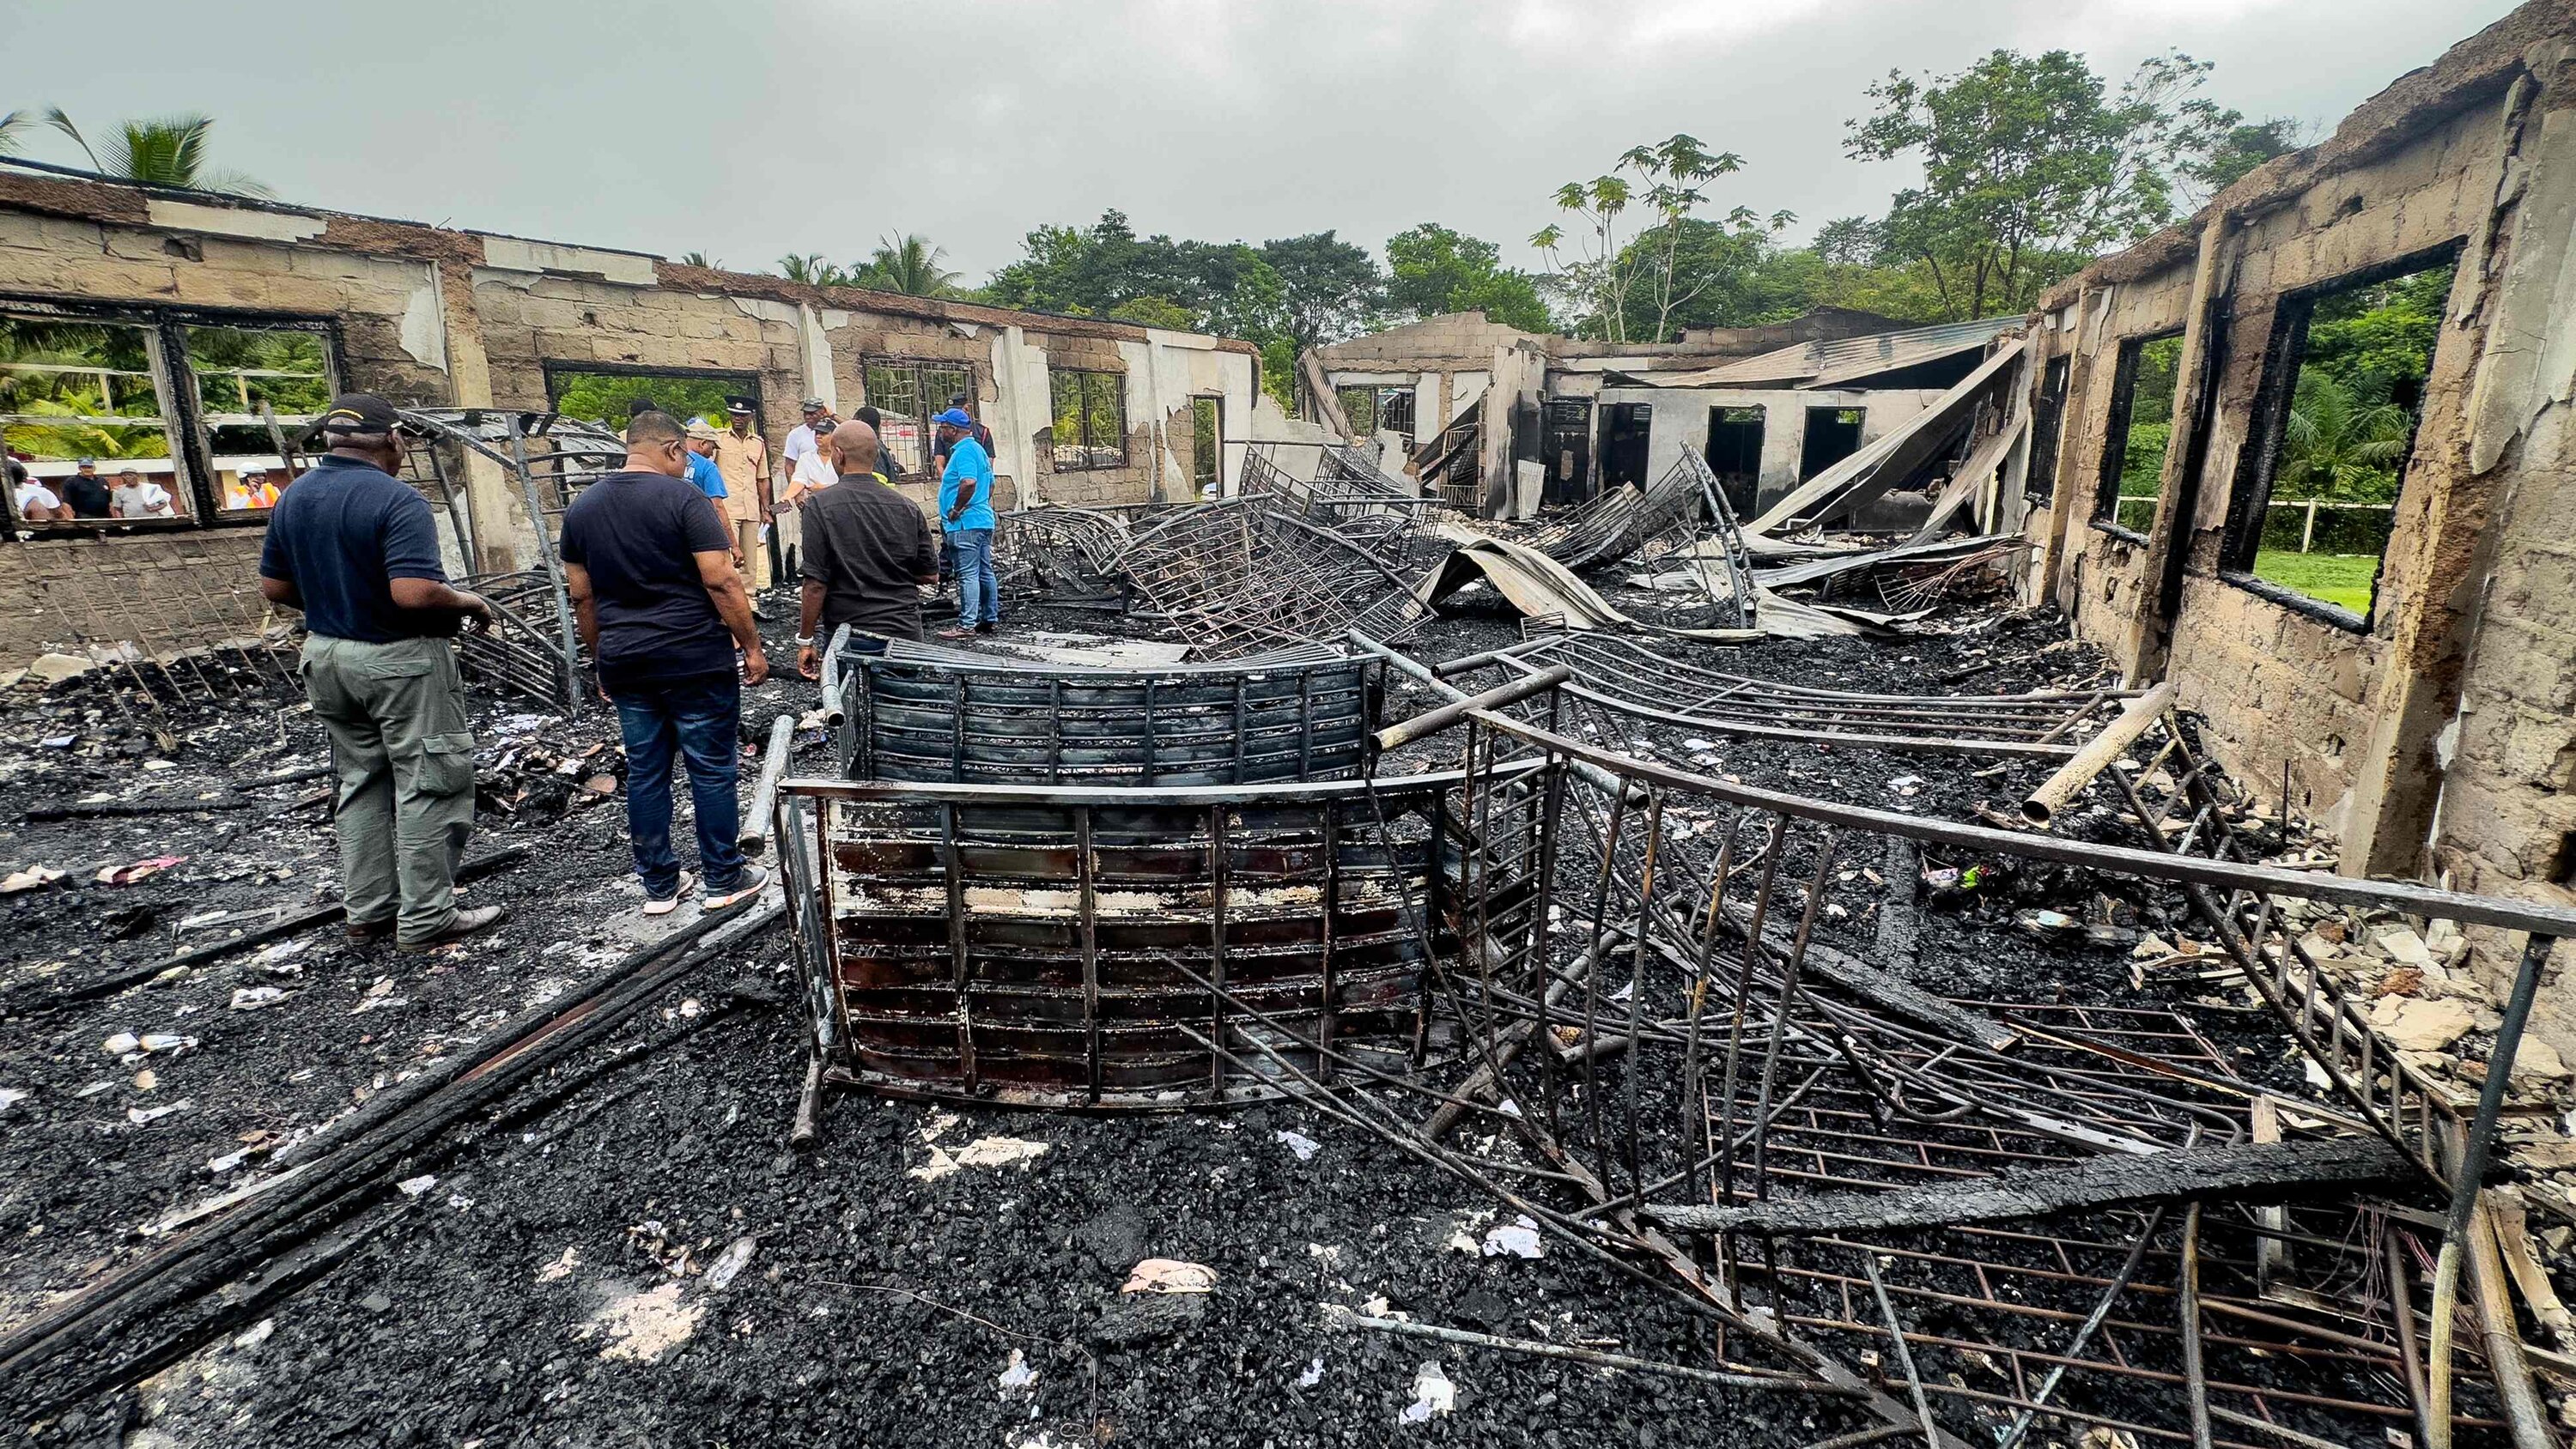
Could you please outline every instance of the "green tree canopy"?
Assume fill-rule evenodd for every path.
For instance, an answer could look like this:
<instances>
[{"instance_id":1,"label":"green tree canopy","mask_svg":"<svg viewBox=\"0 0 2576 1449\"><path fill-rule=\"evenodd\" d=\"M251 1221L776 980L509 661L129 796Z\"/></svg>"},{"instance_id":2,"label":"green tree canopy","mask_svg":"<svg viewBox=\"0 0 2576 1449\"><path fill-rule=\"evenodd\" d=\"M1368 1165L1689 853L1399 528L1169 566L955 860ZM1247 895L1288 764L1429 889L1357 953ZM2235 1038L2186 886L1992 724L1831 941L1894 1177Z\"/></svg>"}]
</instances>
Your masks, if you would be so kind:
<instances>
[{"instance_id":1,"label":"green tree canopy","mask_svg":"<svg viewBox=\"0 0 2576 1449\"><path fill-rule=\"evenodd\" d=\"M1417 319L1458 312L1481 311L1492 321L1533 332L1548 332L1553 325L1531 275L1501 266L1497 245L1426 221L1390 239L1386 246L1390 275L1386 296L1393 310Z\"/></svg>"},{"instance_id":2,"label":"green tree canopy","mask_svg":"<svg viewBox=\"0 0 2576 1449\"><path fill-rule=\"evenodd\" d=\"M2045 286L2075 270L2106 246L2142 237L2172 219L2177 183L2204 167L2242 117L2194 95L2210 67L2177 52L2146 60L2115 96L2079 54L2060 50L2032 56L2000 48L1958 74L1914 78L1895 72L1869 89L1876 113L1847 123L1846 153L1858 159L1918 158L1924 169L1924 184L1898 192L1878 230L1881 263L1919 262L1928 269L1949 316L1963 318L2025 311Z\"/></svg>"},{"instance_id":3,"label":"green tree canopy","mask_svg":"<svg viewBox=\"0 0 2576 1449\"><path fill-rule=\"evenodd\" d=\"M909 234L884 236L866 263L855 269L855 285L921 297L945 297L957 295L959 275L943 267L945 249L932 245L925 237Z\"/></svg>"},{"instance_id":4,"label":"green tree canopy","mask_svg":"<svg viewBox=\"0 0 2576 1449\"><path fill-rule=\"evenodd\" d=\"M1631 147L1607 172L1591 180L1565 183L1553 196L1563 218L1540 229L1529 240L1555 267L1545 284L1575 307L1575 331L1613 341L1661 340L1672 334L1674 312L1691 305L1714 274L1686 274L1682 252L1686 231L1711 182L1741 169L1742 158L1734 152L1713 152L1689 134L1677 134L1659 143ZM1753 211L1739 207L1728 215L1726 228L1737 231L1763 231L1764 223ZM1784 211L1769 218L1766 232L1775 233L1794 218Z\"/></svg>"},{"instance_id":5,"label":"green tree canopy","mask_svg":"<svg viewBox=\"0 0 2576 1449\"><path fill-rule=\"evenodd\" d=\"M105 153L93 148L63 109L54 106L45 112L45 120L80 146L98 172L132 181L262 198L274 195L268 187L238 172L214 168L209 163L212 119L197 113L123 122L105 144Z\"/></svg>"},{"instance_id":6,"label":"green tree canopy","mask_svg":"<svg viewBox=\"0 0 2576 1449\"><path fill-rule=\"evenodd\" d=\"M1265 381L1285 405L1298 349L1364 329L1377 315L1382 280L1370 255L1326 232L1268 242L1257 248L1242 242L1214 243L1135 234L1124 214L1112 208L1090 227L1043 226L1025 235L1023 257L993 273L984 295L1001 305L1072 314L1110 316L1184 330L1201 330L1251 341L1263 351Z\"/></svg>"},{"instance_id":7,"label":"green tree canopy","mask_svg":"<svg viewBox=\"0 0 2576 1449\"><path fill-rule=\"evenodd\" d=\"M1374 324L1383 306L1384 278L1367 249L1338 239L1332 230L1264 242L1259 257L1279 278L1283 331L1300 350L1367 331Z\"/></svg>"}]
</instances>

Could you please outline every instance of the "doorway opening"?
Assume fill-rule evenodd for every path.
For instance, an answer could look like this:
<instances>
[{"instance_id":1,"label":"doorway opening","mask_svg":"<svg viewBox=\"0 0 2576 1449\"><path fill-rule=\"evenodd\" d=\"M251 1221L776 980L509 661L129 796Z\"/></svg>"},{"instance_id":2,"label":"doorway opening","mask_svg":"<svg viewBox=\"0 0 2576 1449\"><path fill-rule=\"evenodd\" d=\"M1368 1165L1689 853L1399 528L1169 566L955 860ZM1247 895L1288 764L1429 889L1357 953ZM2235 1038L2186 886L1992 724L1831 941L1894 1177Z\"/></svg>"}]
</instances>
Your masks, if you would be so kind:
<instances>
[{"instance_id":1,"label":"doorway opening","mask_svg":"<svg viewBox=\"0 0 2576 1449\"><path fill-rule=\"evenodd\" d=\"M1806 425L1801 452L1800 481L1805 482L1856 452L1860 445L1865 411L1861 409L1812 407L1806 410Z\"/></svg>"}]
</instances>

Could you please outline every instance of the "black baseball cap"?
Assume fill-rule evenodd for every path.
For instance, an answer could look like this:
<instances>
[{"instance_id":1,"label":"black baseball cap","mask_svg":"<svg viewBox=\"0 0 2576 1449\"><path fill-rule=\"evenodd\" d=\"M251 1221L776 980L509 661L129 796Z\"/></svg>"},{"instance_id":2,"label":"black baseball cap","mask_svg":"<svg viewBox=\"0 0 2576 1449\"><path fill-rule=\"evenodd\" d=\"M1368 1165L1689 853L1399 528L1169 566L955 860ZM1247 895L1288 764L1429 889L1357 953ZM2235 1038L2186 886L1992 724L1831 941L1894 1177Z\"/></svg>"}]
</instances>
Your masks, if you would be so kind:
<instances>
[{"instance_id":1,"label":"black baseball cap","mask_svg":"<svg viewBox=\"0 0 2576 1449\"><path fill-rule=\"evenodd\" d=\"M381 398L370 394L352 393L336 397L319 423L320 431L335 435L379 435L394 432L400 425L399 414L393 406Z\"/></svg>"}]
</instances>

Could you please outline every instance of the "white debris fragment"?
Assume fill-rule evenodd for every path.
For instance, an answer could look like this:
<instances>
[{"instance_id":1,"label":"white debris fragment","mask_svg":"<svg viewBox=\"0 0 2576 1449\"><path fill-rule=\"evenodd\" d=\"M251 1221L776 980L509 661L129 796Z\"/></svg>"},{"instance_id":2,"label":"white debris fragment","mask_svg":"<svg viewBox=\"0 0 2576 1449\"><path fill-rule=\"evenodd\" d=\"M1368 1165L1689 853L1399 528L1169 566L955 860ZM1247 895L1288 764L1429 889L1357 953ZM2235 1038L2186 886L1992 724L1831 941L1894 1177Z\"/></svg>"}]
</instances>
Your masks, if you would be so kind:
<instances>
[{"instance_id":1,"label":"white debris fragment","mask_svg":"<svg viewBox=\"0 0 2576 1449\"><path fill-rule=\"evenodd\" d=\"M935 1181L948 1176L963 1168L990 1168L1025 1163L1048 1152L1050 1143L1003 1136L986 1136L952 1153L933 1144L930 1149L930 1160L923 1165L908 1170L908 1175L919 1181Z\"/></svg>"},{"instance_id":2,"label":"white debris fragment","mask_svg":"<svg viewBox=\"0 0 2576 1449\"><path fill-rule=\"evenodd\" d=\"M1456 1387L1436 1361L1426 1361L1419 1366L1414 1386L1416 1399L1400 1412L1399 1418L1402 1423L1424 1423L1436 1415L1445 1416L1455 1411Z\"/></svg>"},{"instance_id":3,"label":"white debris fragment","mask_svg":"<svg viewBox=\"0 0 2576 1449\"><path fill-rule=\"evenodd\" d=\"M408 1006L409 1000L394 996L395 982L389 977L380 977L371 986L355 1007L352 1014L361 1014L375 1009Z\"/></svg>"},{"instance_id":4,"label":"white debris fragment","mask_svg":"<svg viewBox=\"0 0 2576 1449\"><path fill-rule=\"evenodd\" d=\"M1280 1130L1275 1135L1277 1140L1291 1151L1299 1162L1309 1161L1320 1148L1320 1143L1299 1133L1288 1130Z\"/></svg>"},{"instance_id":5,"label":"white debris fragment","mask_svg":"<svg viewBox=\"0 0 2576 1449\"><path fill-rule=\"evenodd\" d=\"M703 1303L682 1303L683 1282L671 1280L652 1289L614 1299L594 1315L590 1325L594 1333L604 1333L612 1340L599 1354L604 1359L652 1363L690 1337L705 1310Z\"/></svg>"},{"instance_id":6,"label":"white debris fragment","mask_svg":"<svg viewBox=\"0 0 2576 1449\"><path fill-rule=\"evenodd\" d=\"M271 986L237 987L230 999L229 1006L231 1010L240 1011L256 1010L275 1003L283 999L286 994L283 989Z\"/></svg>"},{"instance_id":7,"label":"white debris fragment","mask_svg":"<svg viewBox=\"0 0 2576 1449\"><path fill-rule=\"evenodd\" d=\"M1486 1234L1481 1245L1482 1254L1489 1257L1506 1255L1533 1260L1542 1258L1544 1254L1535 1221L1524 1214L1510 1224L1498 1225Z\"/></svg>"},{"instance_id":8,"label":"white debris fragment","mask_svg":"<svg viewBox=\"0 0 2576 1449\"><path fill-rule=\"evenodd\" d=\"M1037 1371L1026 1363L1022 1349L1014 1348L1009 1351L1007 1365L997 1379L998 1388L1005 1397L1032 1389L1039 1377Z\"/></svg>"},{"instance_id":9,"label":"white debris fragment","mask_svg":"<svg viewBox=\"0 0 2576 1449\"><path fill-rule=\"evenodd\" d=\"M246 1147L232 1152L209 1158L206 1165L209 1172L219 1175L236 1170L246 1161L251 1149Z\"/></svg>"},{"instance_id":10,"label":"white debris fragment","mask_svg":"<svg viewBox=\"0 0 2576 1449\"><path fill-rule=\"evenodd\" d=\"M732 1243L709 1266L702 1277L700 1287L705 1293L721 1293L731 1285L750 1262L758 1246L756 1237L745 1236Z\"/></svg>"},{"instance_id":11,"label":"white debris fragment","mask_svg":"<svg viewBox=\"0 0 2576 1449\"><path fill-rule=\"evenodd\" d=\"M28 1097L28 1091L21 1089L0 1087L0 1112L6 1112Z\"/></svg>"},{"instance_id":12,"label":"white debris fragment","mask_svg":"<svg viewBox=\"0 0 2576 1449\"><path fill-rule=\"evenodd\" d=\"M1324 1369L1325 1358L1318 1354L1301 1373L1295 1383L1300 1387L1313 1387L1320 1382Z\"/></svg>"},{"instance_id":13,"label":"white debris fragment","mask_svg":"<svg viewBox=\"0 0 2576 1449\"><path fill-rule=\"evenodd\" d=\"M1121 1289L1121 1293L1200 1294L1212 1293L1217 1280L1213 1269L1204 1265L1180 1260L1150 1258L1138 1262Z\"/></svg>"},{"instance_id":14,"label":"white debris fragment","mask_svg":"<svg viewBox=\"0 0 2576 1449\"><path fill-rule=\"evenodd\" d=\"M418 1197L435 1187L438 1180L434 1174L426 1174L404 1180L397 1184L398 1189L408 1197Z\"/></svg>"},{"instance_id":15,"label":"white debris fragment","mask_svg":"<svg viewBox=\"0 0 2576 1449\"><path fill-rule=\"evenodd\" d=\"M141 1047L141 1038L130 1032L118 1032L105 1039L102 1043L102 1048L107 1054L120 1055L136 1051Z\"/></svg>"},{"instance_id":16,"label":"white debris fragment","mask_svg":"<svg viewBox=\"0 0 2576 1449\"><path fill-rule=\"evenodd\" d=\"M2401 929L2374 937L2374 943L2380 951L2401 964L2420 968L2436 964L2434 957L2424 941L2411 930Z\"/></svg>"},{"instance_id":17,"label":"white debris fragment","mask_svg":"<svg viewBox=\"0 0 2576 1449\"><path fill-rule=\"evenodd\" d=\"M146 1053L183 1050L196 1047L200 1042L197 1037L166 1033L145 1033L140 1039L140 1047Z\"/></svg>"},{"instance_id":18,"label":"white debris fragment","mask_svg":"<svg viewBox=\"0 0 2576 1449\"><path fill-rule=\"evenodd\" d=\"M160 1119L190 1109L193 1104L191 1100L183 1099L177 1102L154 1108L129 1108L126 1113L127 1121L136 1126L147 1125Z\"/></svg>"},{"instance_id":19,"label":"white debris fragment","mask_svg":"<svg viewBox=\"0 0 2576 1449\"><path fill-rule=\"evenodd\" d=\"M547 1263L539 1269L535 1276L537 1282L554 1282L569 1278L580 1262L578 1247L567 1245L560 1257Z\"/></svg>"},{"instance_id":20,"label":"white debris fragment","mask_svg":"<svg viewBox=\"0 0 2576 1449\"><path fill-rule=\"evenodd\" d=\"M310 948L312 942L310 937L276 944L258 953L254 960L264 966L273 966L300 955Z\"/></svg>"},{"instance_id":21,"label":"white debris fragment","mask_svg":"<svg viewBox=\"0 0 2576 1449\"><path fill-rule=\"evenodd\" d=\"M2431 1052L2447 1048L2475 1026L2476 1017L2469 1007L2456 999L2422 1000L2385 996L2373 1004L2368 1019L2381 1037L2400 1050Z\"/></svg>"},{"instance_id":22,"label":"white debris fragment","mask_svg":"<svg viewBox=\"0 0 2576 1449\"><path fill-rule=\"evenodd\" d=\"M231 1346L237 1350L254 1348L266 1341L275 1332L275 1319L267 1318L250 1328L235 1336Z\"/></svg>"}]
</instances>

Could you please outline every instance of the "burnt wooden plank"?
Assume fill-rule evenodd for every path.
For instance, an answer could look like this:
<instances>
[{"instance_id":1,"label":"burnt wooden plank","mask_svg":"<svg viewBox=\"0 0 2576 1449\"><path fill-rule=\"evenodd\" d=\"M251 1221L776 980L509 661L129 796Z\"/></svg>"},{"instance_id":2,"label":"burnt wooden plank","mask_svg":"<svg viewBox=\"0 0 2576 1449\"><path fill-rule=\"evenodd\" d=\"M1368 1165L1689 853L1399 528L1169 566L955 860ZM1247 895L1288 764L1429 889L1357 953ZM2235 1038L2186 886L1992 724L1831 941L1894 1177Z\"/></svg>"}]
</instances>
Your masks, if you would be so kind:
<instances>
[{"instance_id":1,"label":"burnt wooden plank","mask_svg":"<svg viewBox=\"0 0 2576 1449\"><path fill-rule=\"evenodd\" d=\"M1799 1236L1941 1226L2031 1217L2144 1202L2230 1200L2275 1201L2325 1188L2345 1189L2415 1181L2420 1174L2406 1158L2375 1136L2225 1145L2152 1154L2104 1156L2064 1166L2009 1171L1993 1179L1890 1191L1838 1193L1734 1207L1647 1205L1640 1212L1663 1226L1691 1232Z\"/></svg>"}]
</instances>

